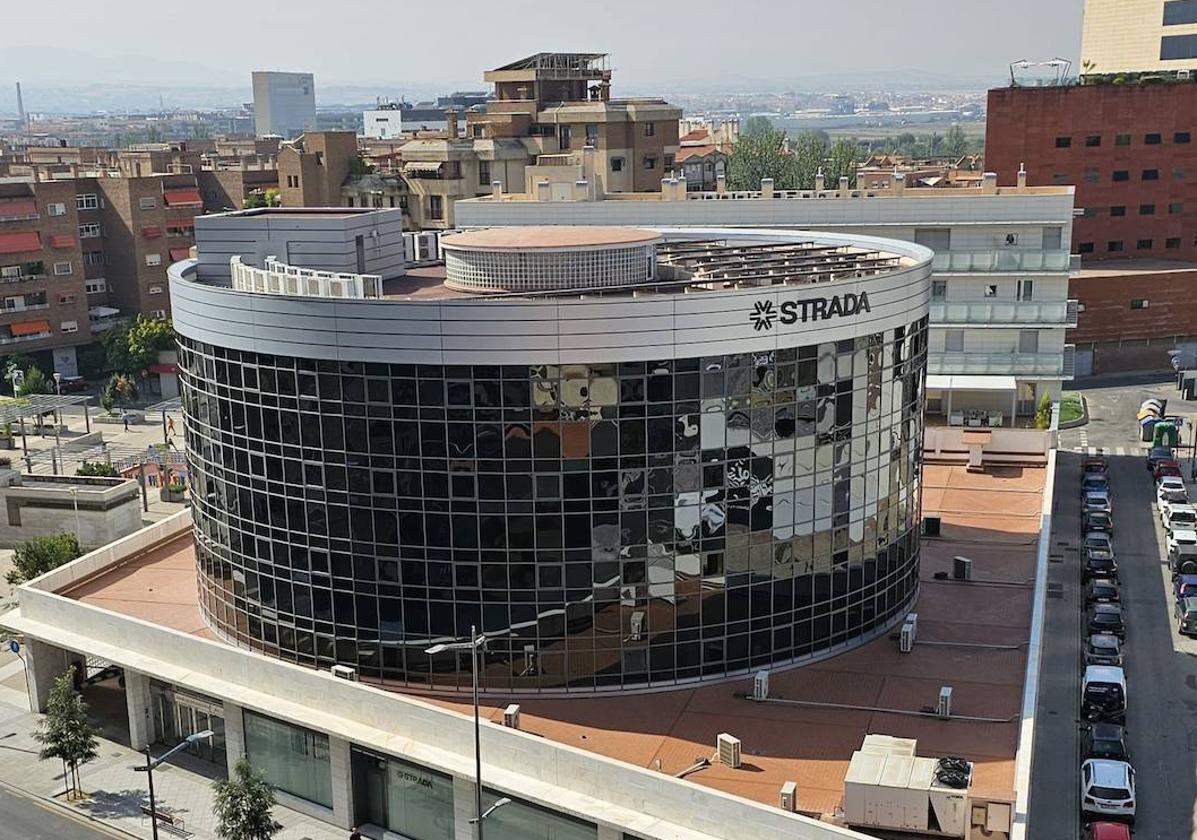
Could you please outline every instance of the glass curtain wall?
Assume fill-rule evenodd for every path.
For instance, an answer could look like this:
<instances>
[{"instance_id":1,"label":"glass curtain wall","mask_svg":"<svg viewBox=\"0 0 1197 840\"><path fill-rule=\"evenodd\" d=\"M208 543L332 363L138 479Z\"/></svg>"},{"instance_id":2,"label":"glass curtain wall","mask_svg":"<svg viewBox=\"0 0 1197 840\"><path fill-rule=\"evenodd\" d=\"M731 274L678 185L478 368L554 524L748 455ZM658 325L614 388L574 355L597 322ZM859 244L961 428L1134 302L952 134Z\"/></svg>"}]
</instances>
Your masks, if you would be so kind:
<instances>
[{"instance_id":1,"label":"glass curtain wall","mask_svg":"<svg viewBox=\"0 0 1197 840\"><path fill-rule=\"evenodd\" d=\"M254 768L262 772L269 783L284 792L328 808L332 808L332 783L328 736L320 733L248 711L244 711L244 728L246 756Z\"/></svg>"}]
</instances>

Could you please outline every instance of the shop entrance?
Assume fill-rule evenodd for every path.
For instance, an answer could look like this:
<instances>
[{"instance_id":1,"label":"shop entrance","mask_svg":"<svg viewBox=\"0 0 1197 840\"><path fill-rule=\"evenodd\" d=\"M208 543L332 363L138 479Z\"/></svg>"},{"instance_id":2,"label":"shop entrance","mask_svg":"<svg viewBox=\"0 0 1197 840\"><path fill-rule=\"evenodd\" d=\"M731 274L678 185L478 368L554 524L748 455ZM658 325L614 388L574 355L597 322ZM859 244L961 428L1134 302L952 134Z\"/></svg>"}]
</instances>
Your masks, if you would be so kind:
<instances>
[{"instance_id":1,"label":"shop entrance","mask_svg":"<svg viewBox=\"0 0 1197 840\"><path fill-rule=\"evenodd\" d=\"M210 730L214 733L212 737L190 745L186 751L202 761L209 762L223 768L227 765L225 741L225 721L221 701L154 681L151 685L151 691L155 728L160 743L171 748L195 733Z\"/></svg>"}]
</instances>

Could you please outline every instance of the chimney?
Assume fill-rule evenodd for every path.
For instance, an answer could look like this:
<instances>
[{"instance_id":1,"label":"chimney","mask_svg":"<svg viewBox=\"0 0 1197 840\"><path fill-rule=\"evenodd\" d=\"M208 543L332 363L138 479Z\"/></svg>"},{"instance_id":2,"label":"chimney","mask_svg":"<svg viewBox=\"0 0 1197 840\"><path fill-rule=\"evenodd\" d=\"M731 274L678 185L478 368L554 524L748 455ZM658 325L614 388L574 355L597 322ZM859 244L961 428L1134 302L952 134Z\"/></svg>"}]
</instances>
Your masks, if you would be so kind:
<instances>
[{"instance_id":1,"label":"chimney","mask_svg":"<svg viewBox=\"0 0 1197 840\"><path fill-rule=\"evenodd\" d=\"M824 191L825 187L825 176L820 166L815 177L815 189L818 193Z\"/></svg>"},{"instance_id":2,"label":"chimney","mask_svg":"<svg viewBox=\"0 0 1197 840\"><path fill-rule=\"evenodd\" d=\"M1017 184L1019 189L1025 189L1027 185L1027 173L1025 167L1025 163L1020 163L1020 168L1018 172Z\"/></svg>"},{"instance_id":3,"label":"chimney","mask_svg":"<svg viewBox=\"0 0 1197 840\"><path fill-rule=\"evenodd\" d=\"M906 178L905 173L899 172L894 172L892 181L894 194L899 196L904 194Z\"/></svg>"},{"instance_id":4,"label":"chimney","mask_svg":"<svg viewBox=\"0 0 1197 840\"><path fill-rule=\"evenodd\" d=\"M666 201L673 200L670 192L671 186L669 177L663 177L660 184L661 200Z\"/></svg>"},{"instance_id":5,"label":"chimney","mask_svg":"<svg viewBox=\"0 0 1197 840\"><path fill-rule=\"evenodd\" d=\"M727 192L727 179L725 174L718 174L716 180L716 192L720 194Z\"/></svg>"},{"instance_id":6,"label":"chimney","mask_svg":"<svg viewBox=\"0 0 1197 840\"><path fill-rule=\"evenodd\" d=\"M839 179L839 191L844 194L847 194L849 190L849 176L841 176Z\"/></svg>"},{"instance_id":7,"label":"chimney","mask_svg":"<svg viewBox=\"0 0 1197 840\"><path fill-rule=\"evenodd\" d=\"M537 183L536 188L536 201L547 202L552 200L552 190L551 183L545 179Z\"/></svg>"},{"instance_id":8,"label":"chimney","mask_svg":"<svg viewBox=\"0 0 1197 840\"><path fill-rule=\"evenodd\" d=\"M457 111L453 109L446 109L445 114L446 122L447 126L446 131L449 138L454 140L458 135Z\"/></svg>"},{"instance_id":9,"label":"chimney","mask_svg":"<svg viewBox=\"0 0 1197 840\"><path fill-rule=\"evenodd\" d=\"M676 188L677 192L676 196L677 200L686 200L688 189L688 182L684 173L679 176L676 182L677 186Z\"/></svg>"},{"instance_id":10,"label":"chimney","mask_svg":"<svg viewBox=\"0 0 1197 840\"><path fill-rule=\"evenodd\" d=\"M498 200L502 198L503 192L503 188L502 181L495 180L491 182L492 198Z\"/></svg>"},{"instance_id":11,"label":"chimney","mask_svg":"<svg viewBox=\"0 0 1197 840\"><path fill-rule=\"evenodd\" d=\"M982 195L996 195L998 190L997 181L997 174L993 172L983 172Z\"/></svg>"},{"instance_id":12,"label":"chimney","mask_svg":"<svg viewBox=\"0 0 1197 840\"><path fill-rule=\"evenodd\" d=\"M774 180L771 178L762 178L760 188L761 198L766 199L772 199L774 196Z\"/></svg>"}]
</instances>

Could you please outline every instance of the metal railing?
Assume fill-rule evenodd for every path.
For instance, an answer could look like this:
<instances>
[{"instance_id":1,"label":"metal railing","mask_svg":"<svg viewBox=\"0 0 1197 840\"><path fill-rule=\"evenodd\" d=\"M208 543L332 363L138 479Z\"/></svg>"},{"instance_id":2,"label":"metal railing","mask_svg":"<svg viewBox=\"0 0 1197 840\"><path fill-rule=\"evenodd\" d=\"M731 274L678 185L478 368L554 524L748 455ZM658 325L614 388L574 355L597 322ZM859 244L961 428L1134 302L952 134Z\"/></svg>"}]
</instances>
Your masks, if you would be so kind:
<instances>
[{"instance_id":1,"label":"metal railing","mask_svg":"<svg viewBox=\"0 0 1197 840\"><path fill-rule=\"evenodd\" d=\"M1007 324L1020 325L1048 325L1064 327L1076 325L1077 308L1075 300L1049 301L1040 302L1004 300L963 301L941 300L930 303L930 318L938 325L999 326Z\"/></svg>"},{"instance_id":2,"label":"metal railing","mask_svg":"<svg viewBox=\"0 0 1197 840\"><path fill-rule=\"evenodd\" d=\"M1072 345L1067 345L1061 353L1016 353L931 352L928 356L928 372L937 375L984 375L1029 376L1047 378L1065 378L1071 375L1067 372L1069 367L1074 365Z\"/></svg>"},{"instance_id":3,"label":"metal railing","mask_svg":"<svg viewBox=\"0 0 1197 840\"><path fill-rule=\"evenodd\" d=\"M21 336L0 336L0 345L6 345L39 340L51 337L53 333L49 331L39 332L39 333Z\"/></svg>"},{"instance_id":4,"label":"metal railing","mask_svg":"<svg viewBox=\"0 0 1197 840\"><path fill-rule=\"evenodd\" d=\"M938 273L955 272L1053 271L1064 272L1070 270L1071 256L1068 251L998 250L972 251L953 251L935 253L932 264L933 270Z\"/></svg>"},{"instance_id":5,"label":"metal railing","mask_svg":"<svg viewBox=\"0 0 1197 840\"><path fill-rule=\"evenodd\" d=\"M264 268L260 269L243 264L239 255L229 259L234 290L257 293L314 297L356 299L379 298L383 296L382 276L331 272L303 268L287 265L272 257L266 257Z\"/></svg>"}]
</instances>

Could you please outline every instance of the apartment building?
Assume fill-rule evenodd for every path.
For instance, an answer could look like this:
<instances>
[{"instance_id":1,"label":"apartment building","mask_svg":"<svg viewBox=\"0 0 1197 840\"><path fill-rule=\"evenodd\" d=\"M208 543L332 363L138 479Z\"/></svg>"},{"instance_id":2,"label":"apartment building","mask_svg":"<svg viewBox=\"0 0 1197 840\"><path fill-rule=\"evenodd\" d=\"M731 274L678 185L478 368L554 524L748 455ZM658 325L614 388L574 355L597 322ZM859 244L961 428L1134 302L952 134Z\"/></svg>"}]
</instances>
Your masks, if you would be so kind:
<instances>
[{"instance_id":1,"label":"apartment building","mask_svg":"<svg viewBox=\"0 0 1197 840\"><path fill-rule=\"evenodd\" d=\"M0 181L0 354L53 351L53 369L67 376L77 375L76 348L91 341L85 280L85 262L81 242L82 225L73 183L35 183L7 178Z\"/></svg>"},{"instance_id":2,"label":"apartment building","mask_svg":"<svg viewBox=\"0 0 1197 840\"><path fill-rule=\"evenodd\" d=\"M281 148L278 157L278 184L283 205L289 207L325 207L342 205L341 190L359 157L356 135L352 132L308 132L293 143Z\"/></svg>"},{"instance_id":3,"label":"apartment building","mask_svg":"<svg viewBox=\"0 0 1197 840\"><path fill-rule=\"evenodd\" d=\"M1086 0L1084 7L1081 59L1085 74L1112 74L1134 72L1189 70L1197 69L1197 2L1191 0Z\"/></svg>"},{"instance_id":4,"label":"apartment building","mask_svg":"<svg viewBox=\"0 0 1197 840\"><path fill-rule=\"evenodd\" d=\"M596 199L582 186L568 200L555 197L552 189L540 188L536 194L500 194L457 203L457 222L460 228L523 225L696 225L715 228L771 227L870 235L914 242L934 250L928 357L927 410L947 422L1011 425L1029 422L1042 395L1058 396L1062 382L1074 376L1074 348L1066 342L1066 330L1077 323L1077 304L1068 294L1073 199L1072 186L1027 186L1025 175L1016 176L1016 186L999 188L996 174L987 173L981 186L908 187L900 173L874 188L852 190L845 182L808 191L775 191L767 180L763 190L750 192L693 192L679 179L665 179L661 192Z\"/></svg>"}]
</instances>

